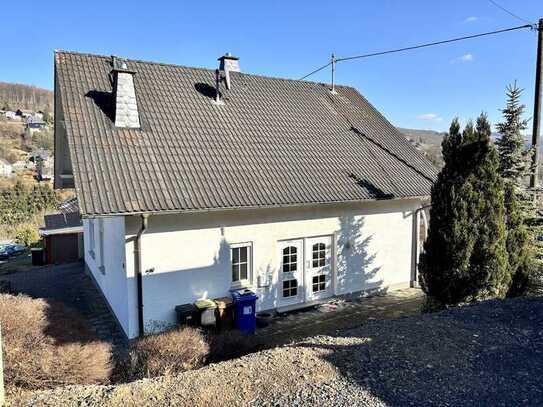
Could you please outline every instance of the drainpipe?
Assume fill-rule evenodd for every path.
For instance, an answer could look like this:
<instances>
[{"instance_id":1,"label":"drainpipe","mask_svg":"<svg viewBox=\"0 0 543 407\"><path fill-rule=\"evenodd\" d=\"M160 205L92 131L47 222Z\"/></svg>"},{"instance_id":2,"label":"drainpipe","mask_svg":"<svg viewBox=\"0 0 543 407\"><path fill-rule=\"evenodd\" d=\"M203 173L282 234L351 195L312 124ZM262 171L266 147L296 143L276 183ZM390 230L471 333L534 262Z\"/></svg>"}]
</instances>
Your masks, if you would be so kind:
<instances>
[{"instance_id":1,"label":"drainpipe","mask_svg":"<svg viewBox=\"0 0 543 407\"><path fill-rule=\"evenodd\" d=\"M141 226L137 233L136 238L134 242L135 270L137 285L137 295L138 317L138 334L140 338L144 336L144 329L143 306L143 283L141 265L141 236L146 230L148 226L148 214L141 214Z\"/></svg>"},{"instance_id":2,"label":"drainpipe","mask_svg":"<svg viewBox=\"0 0 543 407\"><path fill-rule=\"evenodd\" d=\"M413 250L414 257L413 262L413 268L412 272L413 284L414 286L418 286L418 266L419 260L420 234L420 225L418 221L419 212L422 216L427 236L428 227L428 223L425 211L425 209L430 208L432 204L427 204L429 205L422 206L414 211L415 230L414 231L415 239L415 244Z\"/></svg>"}]
</instances>

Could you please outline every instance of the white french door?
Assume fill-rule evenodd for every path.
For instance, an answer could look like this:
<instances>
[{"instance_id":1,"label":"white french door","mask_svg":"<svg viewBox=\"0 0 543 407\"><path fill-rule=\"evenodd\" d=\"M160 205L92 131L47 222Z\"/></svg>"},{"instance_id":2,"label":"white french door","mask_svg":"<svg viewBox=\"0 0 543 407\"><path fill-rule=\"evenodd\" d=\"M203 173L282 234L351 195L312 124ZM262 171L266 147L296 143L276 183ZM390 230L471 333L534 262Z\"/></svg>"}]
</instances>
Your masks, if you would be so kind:
<instances>
[{"instance_id":1,"label":"white french door","mask_svg":"<svg viewBox=\"0 0 543 407\"><path fill-rule=\"evenodd\" d=\"M322 237L305 238L305 285L306 301L312 301L327 298L333 295L332 278L332 236L320 236Z\"/></svg>"},{"instance_id":2,"label":"white french door","mask_svg":"<svg viewBox=\"0 0 543 407\"><path fill-rule=\"evenodd\" d=\"M298 304L304 301L303 282L303 239L283 241L278 242L278 255L280 260L278 284L278 301L280 306L286 306Z\"/></svg>"},{"instance_id":3,"label":"white french door","mask_svg":"<svg viewBox=\"0 0 543 407\"><path fill-rule=\"evenodd\" d=\"M322 236L309 238L284 241L278 242L279 271L278 286L278 300L279 306L289 306L326 298L332 296L333 292L332 281L332 236Z\"/></svg>"}]
</instances>

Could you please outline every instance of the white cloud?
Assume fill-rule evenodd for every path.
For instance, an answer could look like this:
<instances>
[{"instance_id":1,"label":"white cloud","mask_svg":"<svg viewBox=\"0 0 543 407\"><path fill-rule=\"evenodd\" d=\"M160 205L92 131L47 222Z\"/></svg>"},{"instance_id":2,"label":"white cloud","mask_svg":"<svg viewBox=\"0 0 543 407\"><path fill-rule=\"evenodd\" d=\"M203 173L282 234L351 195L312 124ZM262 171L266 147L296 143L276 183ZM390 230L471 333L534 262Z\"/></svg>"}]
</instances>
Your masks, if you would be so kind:
<instances>
[{"instance_id":1,"label":"white cloud","mask_svg":"<svg viewBox=\"0 0 543 407\"><path fill-rule=\"evenodd\" d=\"M474 61L474 55L470 53L467 53L463 55L452 60L451 59L451 63L465 63Z\"/></svg>"},{"instance_id":2,"label":"white cloud","mask_svg":"<svg viewBox=\"0 0 543 407\"><path fill-rule=\"evenodd\" d=\"M471 16L467 17L464 21L464 23L470 23L474 22L478 20L478 17L474 16Z\"/></svg>"},{"instance_id":3,"label":"white cloud","mask_svg":"<svg viewBox=\"0 0 543 407\"><path fill-rule=\"evenodd\" d=\"M426 114L422 114L417 116L416 118L420 120L436 122L440 122L444 119L438 115L434 113L428 113Z\"/></svg>"}]
</instances>

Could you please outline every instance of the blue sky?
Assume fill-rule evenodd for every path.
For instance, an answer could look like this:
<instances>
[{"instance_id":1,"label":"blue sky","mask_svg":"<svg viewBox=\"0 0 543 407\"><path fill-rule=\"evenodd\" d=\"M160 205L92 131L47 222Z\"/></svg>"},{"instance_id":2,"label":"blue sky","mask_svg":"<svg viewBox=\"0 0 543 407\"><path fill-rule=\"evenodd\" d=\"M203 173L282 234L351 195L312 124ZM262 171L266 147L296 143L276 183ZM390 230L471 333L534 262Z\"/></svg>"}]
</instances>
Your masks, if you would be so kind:
<instances>
[{"instance_id":1,"label":"blue sky","mask_svg":"<svg viewBox=\"0 0 543 407\"><path fill-rule=\"evenodd\" d=\"M440 0L290 1L145 1L38 1L30 0L22 7L14 0L2 5L3 23L0 27L3 59L0 63L0 81L26 83L53 89L53 49L64 49L195 66L216 68L216 57L228 51L239 57L242 70L249 73L296 78L327 62L332 51L339 57L393 48L523 24L484 0L444 1ZM494 123L499 119L506 85L515 80L525 89L524 99L531 117L537 36L534 31L523 31L399 54L338 64L337 83L354 86L395 124L404 127L446 130L455 115L465 120L486 110ZM543 16L543 3L539 0L497 0L500 4L531 21ZM330 71L323 71L310 79L326 82L330 80Z\"/></svg>"}]
</instances>

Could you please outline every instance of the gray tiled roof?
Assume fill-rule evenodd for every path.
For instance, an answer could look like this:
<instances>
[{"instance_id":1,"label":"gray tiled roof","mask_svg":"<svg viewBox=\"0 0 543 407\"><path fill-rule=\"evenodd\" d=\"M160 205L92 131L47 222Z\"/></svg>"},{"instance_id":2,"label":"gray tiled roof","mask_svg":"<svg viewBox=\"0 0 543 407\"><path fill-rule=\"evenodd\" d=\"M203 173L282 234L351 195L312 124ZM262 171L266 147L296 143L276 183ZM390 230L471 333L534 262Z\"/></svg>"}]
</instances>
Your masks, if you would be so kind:
<instances>
[{"instance_id":1,"label":"gray tiled roof","mask_svg":"<svg viewBox=\"0 0 543 407\"><path fill-rule=\"evenodd\" d=\"M78 201L77 197L73 197L65 200L60 203L57 208L60 213L68 214L69 213L75 213L73 212L79 213L79 208Z\"/></svg>"},{"instance_id":2,"label":"gray tiled roof","mask_svg":"<svg viewBox=\"0 0 543 407\"><path fill-rule=\"evenodd\" d=\"M45 230L68 228L76 227L82 225L81 217L78 212L72 212L68 213L58 213L46 215L44 216Z\"/></svg>"},{"instance_id":3,"label":"gray tiled roof","mask_svg":"<svg viewBox=\"0 0 543 407\"><path fill-rule=\"evenodd\" d=\"M214 70L129 60L128 68L137 71L134 80L142 129L122 129L113 127L111 103L111 57L65 52L56 52L56 89L64 114L76 189L82 214L88 216L108 214L248 207L263 207L428 196L436 173L435 167L400 134L367 100L351 87L337 86L337 94L331 94L327 84L267 77L231 72L232 89L228 91L221 84L224 106L211 104L214 93Z\"/></svg>"}]
</instances>

